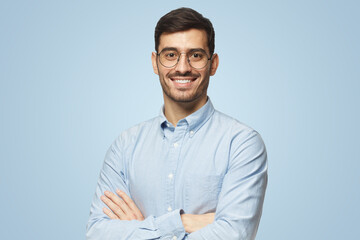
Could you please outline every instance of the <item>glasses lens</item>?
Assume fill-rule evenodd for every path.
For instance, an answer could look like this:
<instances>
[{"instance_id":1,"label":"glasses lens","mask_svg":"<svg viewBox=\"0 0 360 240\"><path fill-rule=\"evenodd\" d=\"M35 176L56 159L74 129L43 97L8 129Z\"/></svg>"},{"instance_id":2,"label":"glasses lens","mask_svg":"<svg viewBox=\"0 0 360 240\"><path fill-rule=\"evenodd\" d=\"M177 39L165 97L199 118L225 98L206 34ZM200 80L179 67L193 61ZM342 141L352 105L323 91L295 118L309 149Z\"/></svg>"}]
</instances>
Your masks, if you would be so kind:
<instances>
[{"instance_id":1,"label":"glasses lens","mask_svg":"<svg viewBox=\"0 0 360 240\"><path fill-rule=\"evenodd\" d=\"M193 51L189 53L188 57L190 64L193 68L202 68L206 66L208 61L208 57L205 51L197 50L198 51Z\"/></svg>"},{"instance_id":2,"label":"glasses lens","mask_svg":"<svg viewBox=\"0 0 360 240\"><path fill-rule=\"evenodd\" d=\"M179 53L175 50L162 50L160 54L160 60L161 64L162 64L166 67L172 67L176 65L178 61L179 55Z\"/></svg>"}]
</instances>

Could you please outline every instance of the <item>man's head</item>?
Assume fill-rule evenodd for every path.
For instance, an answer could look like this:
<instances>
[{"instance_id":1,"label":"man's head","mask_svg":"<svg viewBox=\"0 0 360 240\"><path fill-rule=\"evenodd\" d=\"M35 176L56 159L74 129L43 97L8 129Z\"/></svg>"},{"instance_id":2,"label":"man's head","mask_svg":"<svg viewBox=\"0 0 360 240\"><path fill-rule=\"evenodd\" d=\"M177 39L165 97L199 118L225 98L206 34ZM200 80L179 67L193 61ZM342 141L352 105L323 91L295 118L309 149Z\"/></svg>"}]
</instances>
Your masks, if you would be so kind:
<instances>
[{"instance_id":1,"label":"man's head","mask_svg":"<svg viewBox=\"0 0 360 240\"><path fill-rule=\"evenodd\" d=\"M215 74L218 64L218 56L214 52L214 31L211 22L199 13L189 8L181 8L172 11L162 17L157 24L155 31L155 45L156 51L152 55L152 61L154 72L159 75L160 82L163 90L165 104L170 102L185 103L193 103L197 105L203 105L207 98L207 90L210 76Z\"/></svg>"},{"instance_id":2,"label":"man's head","mask_svg":"<svg viewBox=\"0 0 360 240\"><path fill-rule=\"evenodd\" d=\"M209 19L203 17L201 14L194 10L189 8L179 8L168 13L161 18L158 22L155 29L155 50L159 53L160 36L164 33L173 33L187 30L191 29L195 29L204 30L207 36L207 43L210 56L214 53L215 45L215 33L212 24Z\"/></svg>"}]
</instances>

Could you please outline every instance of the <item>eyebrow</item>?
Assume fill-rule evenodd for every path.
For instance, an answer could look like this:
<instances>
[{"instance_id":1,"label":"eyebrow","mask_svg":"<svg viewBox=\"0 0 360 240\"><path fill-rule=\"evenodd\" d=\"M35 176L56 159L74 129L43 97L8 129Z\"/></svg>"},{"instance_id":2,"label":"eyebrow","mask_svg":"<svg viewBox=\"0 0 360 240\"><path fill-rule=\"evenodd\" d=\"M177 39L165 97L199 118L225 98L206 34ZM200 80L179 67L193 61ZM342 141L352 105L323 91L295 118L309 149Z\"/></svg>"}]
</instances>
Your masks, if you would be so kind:
<instances>
[{"instance_id":1,"label":"eyebrow","mask_svg":"<svg viewBox=\"0 0 360 240\"><path fill-rule=\"evenodd\" d=\"M171 47L167 47L163 48L160 52L166 50L166 51L171 50L176 51L180 52L179 51L177 48ZM187 52L202 51L206 53L205 49L199 48L192 48Z\"/></svg>"}]
</instances>

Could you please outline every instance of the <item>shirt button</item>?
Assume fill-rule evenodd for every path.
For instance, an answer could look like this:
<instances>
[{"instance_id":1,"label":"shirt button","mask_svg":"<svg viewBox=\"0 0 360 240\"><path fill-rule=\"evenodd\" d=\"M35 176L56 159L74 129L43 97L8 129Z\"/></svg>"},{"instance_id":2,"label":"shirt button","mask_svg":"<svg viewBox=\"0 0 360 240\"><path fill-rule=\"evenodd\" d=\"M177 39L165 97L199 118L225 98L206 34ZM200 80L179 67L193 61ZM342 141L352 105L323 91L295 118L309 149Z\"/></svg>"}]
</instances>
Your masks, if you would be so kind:
<instances>
[{"instance_id":1,"label":"shirt button","mask_svg":"<svg viewBox=\"0 0 360 240\"><path fill-rule=\"evenodd\" d=\"M193 135L194 133L194 131L190 131L190 134Z\"/></svg>"},{"instance_id":2,"label":"shirt button","mask_svg":"<svg viewBox=\"0 0 360 240\"><path fill-rule=\"evenodd\" d=\"M172 179L173 178L173 174L171 172L168 176L169 179Z\"/></svg>"},{"instance_id":3,"label":"shirt button","mask_svg":"<svg viewBox=\"0 0 360 240\"><path fill-rule=\"evenodd\" d=\"M175 236L174 235L172 239L174 240L177 240L177 237Z\"/></svg>"},{"instance_id":4,"label":"shirt button","mask_svg":"<svg viewBox=\"0 0 360 240\"><path fill-rule=\"evenodd\" d=\"M171 206L169 206L167 210L169 211L167 212L171 212L172 210Z\"/></svg>"},{"instance_id":5,"label":"shirt button","mask_svg":"<svg viewBox=\"0 0 360 240\"><path fill-rule=\"evenodd\" d=\"M170 127L170 124L167 123L166 126L169 127Z\"/></svg>"},{"instance_id":6,"label":"shirt button","mask_svg":"<svg viewBox=\"0 0 360 240\"><path fill-rule=\"evenodd\" d=\"M176 148L180 145L178 143L174 143L174 147Z\"/></svg>"}]
</instances>

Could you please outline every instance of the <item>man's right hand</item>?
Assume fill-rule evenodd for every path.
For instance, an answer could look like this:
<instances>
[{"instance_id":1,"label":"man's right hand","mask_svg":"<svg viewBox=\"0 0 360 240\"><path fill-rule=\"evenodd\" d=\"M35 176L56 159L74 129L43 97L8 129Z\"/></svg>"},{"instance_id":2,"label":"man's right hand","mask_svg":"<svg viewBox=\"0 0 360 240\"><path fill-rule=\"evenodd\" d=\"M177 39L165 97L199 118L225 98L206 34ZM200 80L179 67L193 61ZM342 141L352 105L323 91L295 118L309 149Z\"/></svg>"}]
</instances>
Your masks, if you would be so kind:
<instances>
[{"instance_id":1,"label":"man's right hand","mask_svg":"<svg viewBox=\"0 0 360 240\"><path fill-rule=\"evenodd\" d=\"M103 211L110 219L131 220L137 220L141 221L145 219L144 218L141 212L131 198L124 193L123 191L118 190L116 191L117 195L109 191L105 191L105 192L103 196L101 196L101 200L111 209L109 211L109 209L105 207L104 206Z\"/></svg>"},{"instance_id":2,"label":"man's right hand","mask_svg":"<svg viewBox=\"0 0 360 240\"><path fill-rule=\"evenodd\" d=\"M215 213L209 213L205 214L201 214L199 215L193 214L182 214L181 217L182 222L186 232L191 233L196 231L204 227L213 222L215 217Z\"/></svg>"}]
</instances>

